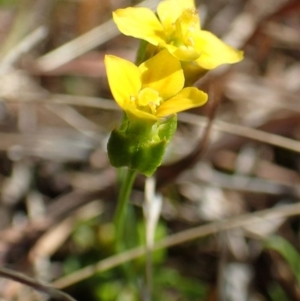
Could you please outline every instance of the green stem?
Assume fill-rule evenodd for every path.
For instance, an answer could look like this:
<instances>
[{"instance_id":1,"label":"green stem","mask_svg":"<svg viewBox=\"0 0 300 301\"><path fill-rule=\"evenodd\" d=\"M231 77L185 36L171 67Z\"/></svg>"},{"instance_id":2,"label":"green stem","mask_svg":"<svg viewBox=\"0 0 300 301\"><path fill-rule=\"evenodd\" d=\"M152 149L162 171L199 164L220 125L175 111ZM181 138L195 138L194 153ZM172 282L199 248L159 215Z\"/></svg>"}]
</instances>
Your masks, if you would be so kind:
<instances>
[{"instance_id":1,"label":"green stem","mask_svg":"<svg viewBox=\"0 0 300 301\"><path fill-rule=\"evenodd\" d=\"M123 235L124 225L126 214L126 208L130 194L131 193L133 184L136 177L137 171L135 170L128 169L126 174L124 178L122 180L121 188L119 194L117 206L114 218L114 221L116 233L116 241L117 251L121 251L120 250L118 246L122 246L123 245L122 241Z\"/></svg>"}]
</instances>

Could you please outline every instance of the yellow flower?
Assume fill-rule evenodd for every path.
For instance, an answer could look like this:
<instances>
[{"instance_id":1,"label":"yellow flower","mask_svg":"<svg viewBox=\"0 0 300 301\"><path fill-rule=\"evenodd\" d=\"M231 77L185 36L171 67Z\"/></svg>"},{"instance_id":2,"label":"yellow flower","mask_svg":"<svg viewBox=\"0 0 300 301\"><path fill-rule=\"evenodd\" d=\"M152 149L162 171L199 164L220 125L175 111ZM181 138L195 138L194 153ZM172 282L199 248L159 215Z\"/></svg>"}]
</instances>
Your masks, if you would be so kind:
<instances>
[{"instance_id":1,"label":"yellow flower","mask_svg":"<svg viewBox=\"0 0 300 301\"><path fill-rule=\"evenodd\" d=\"M149 9L141 7L118 9L113 14L113 18L119 29L123 34L144 40L158 47L167 49L173 56L182 61L187 62L194 62L198 66L207 70L213 69L222 64L233 63L241 61L243 57L243 53L229 46L223 42L217 37L211 33L200 28L200 23L198 13L195 8L193 0L164 0L157 6L157 15Z\"/></svg>"},{"instance_id":2,"label":"yellow flower","mask_svg":"<svg viewBox=\"0 0 300 301\"><path fill-rule=\"evenodd\" d=\"M120 107L125 111L128 118L135 118L155 121L164 117L192 108L203 105L207 100L207 94L193 87L183 89L184 83L184 75L179 61L165 50L138 66L128 61L112 55L106 55L105 62L108 80L113 96Z\"/></svg>"}]
</instances>

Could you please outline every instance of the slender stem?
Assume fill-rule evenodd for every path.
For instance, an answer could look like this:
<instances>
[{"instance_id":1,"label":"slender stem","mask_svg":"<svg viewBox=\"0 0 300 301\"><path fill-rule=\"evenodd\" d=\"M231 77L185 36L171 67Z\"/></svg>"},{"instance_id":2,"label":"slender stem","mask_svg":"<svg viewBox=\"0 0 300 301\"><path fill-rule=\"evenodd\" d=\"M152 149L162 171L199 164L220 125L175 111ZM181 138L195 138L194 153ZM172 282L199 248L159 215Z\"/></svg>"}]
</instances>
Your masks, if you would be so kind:
<instances>
[{"instance_id":1,"label":"slender stem","mask_svg":"<svg viewBox=\"0 0 300 301\"><path fill-rule=\"evenodd\" d=\"M114 222L116 231L116 242L117 246L122 245L122 236L124 228L124 223L126 214L126 207L132 188L137 172L134 170L128 169L126 174L122 182L121 187L119 194L118 202L114 218Z\"/></svg>"}]
</instances>

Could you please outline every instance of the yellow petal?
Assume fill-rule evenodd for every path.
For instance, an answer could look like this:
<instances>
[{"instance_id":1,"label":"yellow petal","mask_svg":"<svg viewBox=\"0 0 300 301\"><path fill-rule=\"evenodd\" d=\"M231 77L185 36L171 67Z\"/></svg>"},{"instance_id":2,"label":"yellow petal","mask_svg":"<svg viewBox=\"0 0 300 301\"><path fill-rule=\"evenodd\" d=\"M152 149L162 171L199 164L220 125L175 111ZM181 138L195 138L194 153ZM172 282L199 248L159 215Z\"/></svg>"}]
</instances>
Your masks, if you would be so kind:
<instances>
[{"instance_id":1,"label":"yellow petal","mask_svg":"<svg viewBox=\"0 0 300 301\"><path fill-rule=\"evenodd\" d=\"M142 7L137 7L133 8L129 7L124 9L119 9L113 12L113 18L117 26L122 33L126 35L145 40L154 45L157 45L165 40L165 34L162 25L159 21L155 14L150 9Z\"/></svg>"},{"instance_id":2,"label":"yellow petal","mask_svg":"<svg viewBox=\"0 0 300 301\"><path fill-rule=\"evenodd\" d=\"M167 99L178 93L182 89L184 85L184 75L181 66L180 61L170 54L167 50L163 50L156 55L139 66L140 71L142 75L141 78L142 78L143 88L148 87L158 91L160 95L163 99Z\"/></svg>"},{"instance_id":3,"label":"yellow petal","mask_svg":"<svg viewBox=\"0 0 300 301\"><path fill-rule=\"evenodd\" d=\"M157 112L157 116L159 117L163 117L196 107L200 106L206 103L208 96L207 94L202 91L201 91L194 87L188 87L190 88L185 88L172 98L163 103L158 109Z\"/></svg>"},{"instance_id":4,"label":"yellow petal","mask_svg":"<svg viewBox=\"0 0 300 301\"><path fill-rule=\"evenodd\" d=\"M113 96L120 107L125 110L126 105L130 100L130 98L136 96L141 88L140 72L137 66L132 63L128 61L115 56L109 55L105 55L105 63L108 81L112 92Z\"/></svg>"},{"instance_id":5,"label":"yellow petal","mask_svg":"<svg viewBox=\"0 0 300 301\"><path fill-rule=\"evenodd\" d=\"M157 13L159 17L160 20L165 28L166 29L170 28L175 21L181 16L182 12L186 9L195 9L195 7L194 0L167 0L160 2L157 8Z\"/></svg>"},{"instance_id":6,"label":"yellow petal","mask_svg":"<svg viewBox=\"0 0 300 301\"><path fill-rule=\"evenodd\" d=\"M237 50L226 44L217 37L211 33L207 31L200 31L194 38L196 43L195 48L199 49L200 57L195 62L201 67L208 70L213 69L223 64L230 64L238 62L243 59L243 52Z\"/></svg>"}]
</instances>

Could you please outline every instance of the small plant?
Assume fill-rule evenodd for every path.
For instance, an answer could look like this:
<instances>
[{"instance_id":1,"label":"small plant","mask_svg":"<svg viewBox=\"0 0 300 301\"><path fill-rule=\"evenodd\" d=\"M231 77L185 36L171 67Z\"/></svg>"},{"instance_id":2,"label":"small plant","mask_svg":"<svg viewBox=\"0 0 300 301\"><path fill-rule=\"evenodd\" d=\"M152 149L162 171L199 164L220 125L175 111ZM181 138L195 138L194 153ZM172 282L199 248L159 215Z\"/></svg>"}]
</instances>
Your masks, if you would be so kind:
<instances>
[{"instance_id":1,"label":"small plant","mask_svg":"<svg viewBox=\"0 0 300 301\"><path fill-rule=\"evenodd\" d=\"M156 13L147 8L141 7L118 9L113 14L113 18L118 28L123 34L137 38L141 40L141 44L137 54L136 64L115 56L107 55L105 61L108 80L113 97L124 113L123 121L120 126L112 131L107 146L108 154L111 165L118 168L125 167L127 171L127 175L123 177L119 198L114 220L116 232L116 252L123 250L125 245L126 212L128 200L137 172L150 178L161 164L167 147L177 127L177 113L186 110L204 105L208 99L208 95L192 85L210 70L224 64L229 64L241 61L243 57L243 53L227 45L210 32L201 29L198 12L195 7L193 0L164 0L158 5Z\"/></svg>"}]
</instances>

